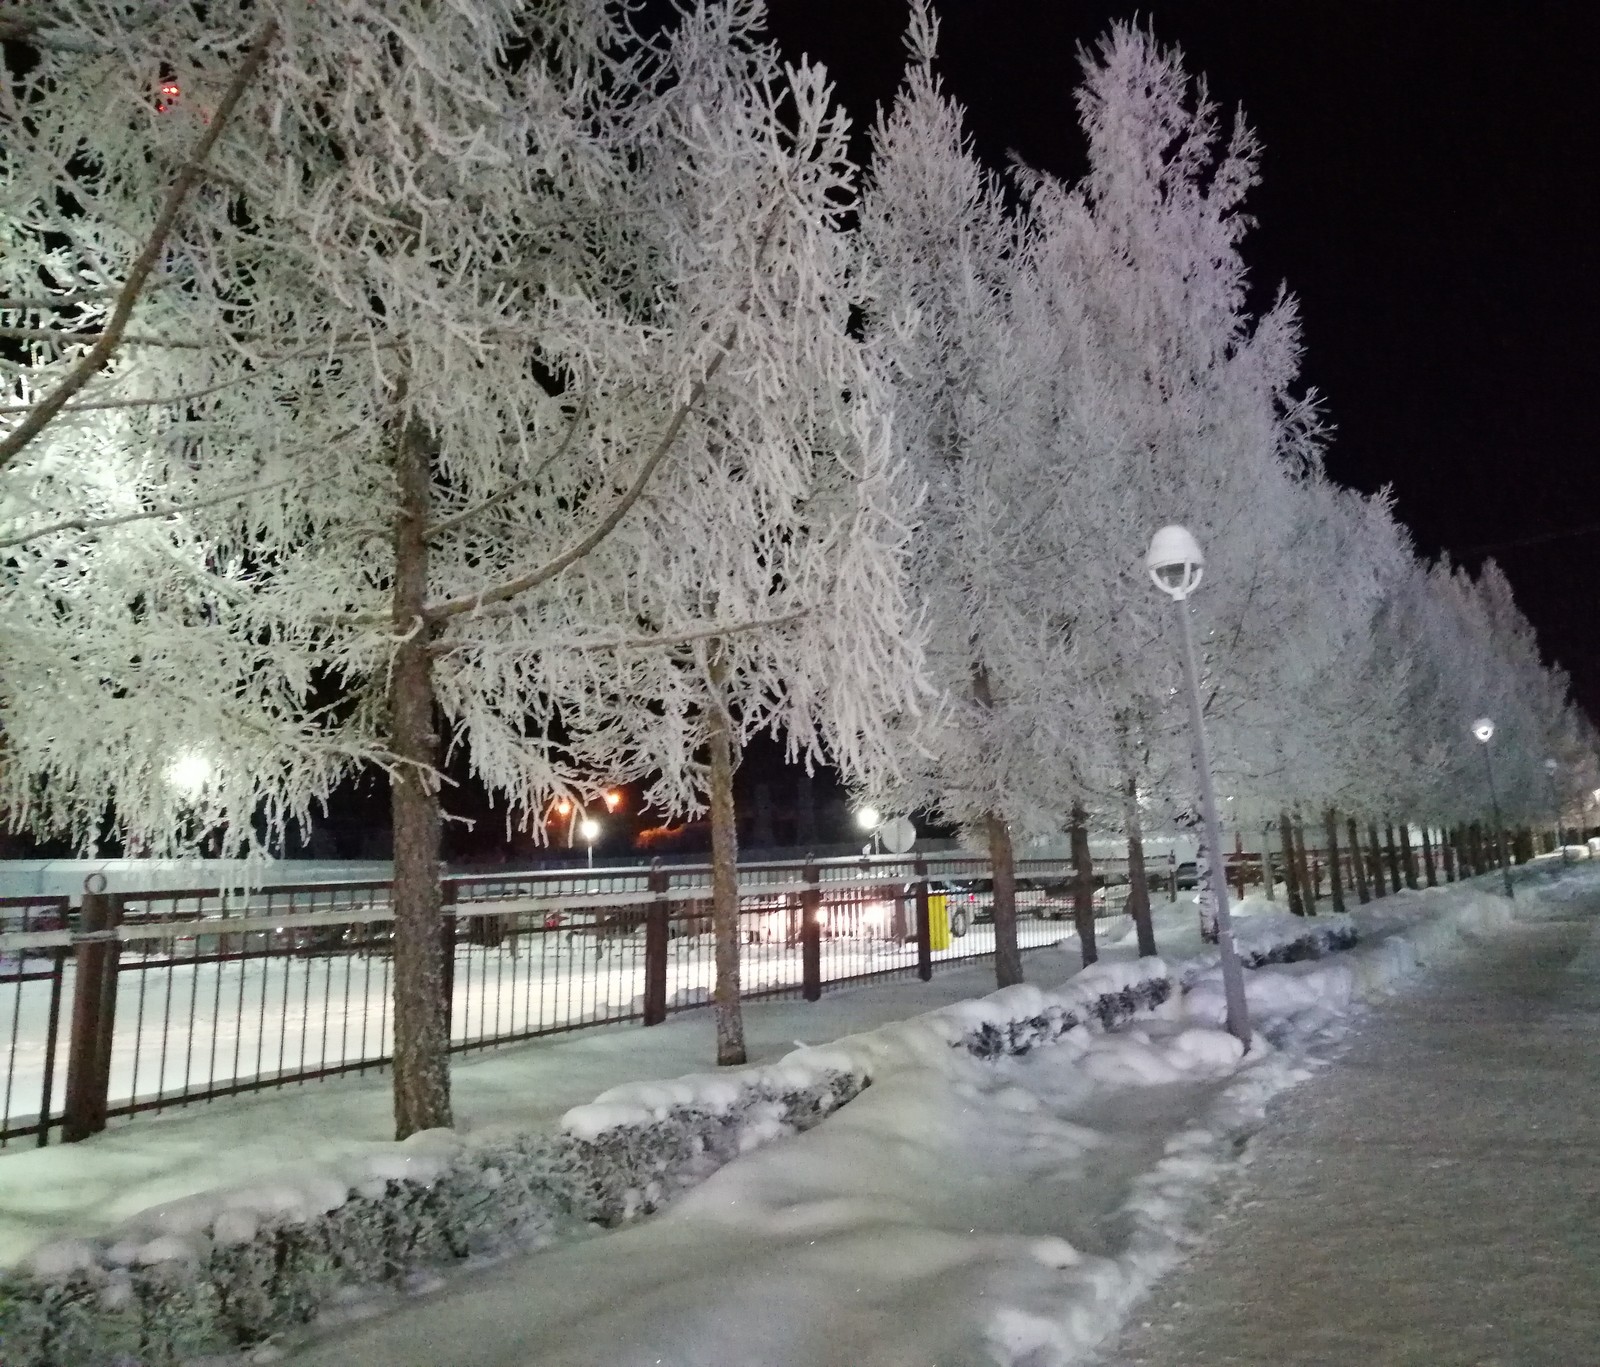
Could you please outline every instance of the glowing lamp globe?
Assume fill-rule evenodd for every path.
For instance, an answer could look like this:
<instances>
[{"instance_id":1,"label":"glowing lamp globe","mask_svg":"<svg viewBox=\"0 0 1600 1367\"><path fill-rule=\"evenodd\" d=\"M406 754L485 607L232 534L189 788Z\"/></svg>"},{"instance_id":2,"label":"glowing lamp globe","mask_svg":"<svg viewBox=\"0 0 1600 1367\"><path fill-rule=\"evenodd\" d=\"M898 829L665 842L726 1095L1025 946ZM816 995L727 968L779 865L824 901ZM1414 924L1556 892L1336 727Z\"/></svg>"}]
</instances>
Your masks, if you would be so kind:
<instances>
[{"instance_id":1,"label":"glowing lamp globe","mask_svg":"<svg viewBox=\"0 0 1600 1367\"><path fill-rule=\"evenodd\" d=\"M1476 720L1472 725L1471 730L1472 734L1479 742L1486 743L1490 741L1495 731L1495 726L1492 719L1486 717Z\"/></svg>"},{"instance_id":2,"label":"glowing lamp globe","mask_svg":"<svg viewBox=\"0 0 1600 1367\"><path fill-rule=\"evenodd\" d=\"M876 808L868 806L860 809L855 813L855 819L857 824L861 829L869 831L876 829L881 821L881 816Z\"/></svg>"},{"instance_id":3,"label":"glowing lamp globe","mask_svg":"<svg viewBox=\"0 0 1600 1367\"><path fill-rule=\"evenodd\" d=\"M1174 524L1162 528L1153 535L1145 563L1152 581L1159 590L1176 600L1183 600L1198 587L1203 576L1203 555L1193 535L1183 526Z\"/></svg>"},{"instance_id":4,"label":"glowing lamp globe","mask_svg":"<svg viewBox=\"0 0 1600 1367\"><path fill-rule=\"evenodd\" d=\"M212 765L205 756L196 752L189 752L175 758L166 771L167 783L183 797L191 799L198 797L212 776Z\"/></svg>"}]
</instances>

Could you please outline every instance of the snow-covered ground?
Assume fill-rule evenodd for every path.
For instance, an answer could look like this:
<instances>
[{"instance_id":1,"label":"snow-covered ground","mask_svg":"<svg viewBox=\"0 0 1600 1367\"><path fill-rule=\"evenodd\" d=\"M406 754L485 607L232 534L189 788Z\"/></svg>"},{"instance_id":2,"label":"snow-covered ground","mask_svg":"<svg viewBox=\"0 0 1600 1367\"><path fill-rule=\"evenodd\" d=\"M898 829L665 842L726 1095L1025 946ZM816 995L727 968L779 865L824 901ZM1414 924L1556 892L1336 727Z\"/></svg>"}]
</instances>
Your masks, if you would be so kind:
<instances>
[{"instance_id":1,"label":"snow-covered ground","mask_svg":"<svg viewBox=\"0 0 1600 1367\"><path fill-rule=\"evenodd\" d=\"M983 1061L949 1047L950 1031L991 1019L1026 1017L1054 998L1027 987L789 1057L790 1072L840 1059L873 1078L868 1090L821 1126L737 1158L655 1220L452 1278L445 1293L352 1330L338 1324L385 1309L385 1295L362 1297L321 1322L304 1360L332 1364L622 1364L995 1362L1030 1367L1069 1362L1115 1326L1133 1299L1186 1249L1197 1212L1276 1092L1307 1075L1350 1026L1353 1005L1505 920L1505 904L1469 888L1393 898L1358 916L1364 947L1327 959L1259 969L1246 978L1262 1034L1247 1058L1222 1031L1214 956L1202 952L1186 908L1162 917L1162 949L1193 990L1147 1018L1112 1032L1079 1029L1022 1057ZM86 1205L48 1195L13 1234L13 1250L29 1239L84 1233L151 1201L261 1177L275 1137L292 1132L303 1162L283 1176L286 1189L351 1160L383 1162L384 1080L368 1078L143 1122L76 1149L18 1156L36 1193L85 1176L107 1203ZM457 1071L460 1110L478 1136L537 1125L614 1080L624 1086L566 1116L567 1127L588 1132L708 1087L727 1091L729 1074L662 1087L647 1081L702 1064L710 1044L704 1022L689 1015L653 1032L625 1028L502 1052ZM982 990L987 967L969 967L924 984L898 981L838 994L819 1007L777 1002L751 1011L756 1060L773 1059L793 1039L824 1040ZM1265 904L1247 904L1240 937L1245 946L1283 936ZM1062 950L1029 957L1036 981L1064 977L1072 965ZM1112 932L1105 973L1133 970L1131 938ZM166 1226L149 1213L129 1223L135 1242ZM130 1178L113 1206L118 1168Z\"/></svg>"},{"instance_id":2,"label":"snow-covered ground","mask_svg":"<svg viewBox=\"0 0 1600 1367\"><path fill-rule=\"evenodd\" d=\"M1357 917L1368 943L1346 955L1255 970L1246 980L1261 1035L1248 1057L1213 1023L1222 1009L1212 955L1183 966L1195 990L1147 1019L1108 1032L1075 1031L1022 1057L985 1061L919 1040L915 1021L845 1046L874 1056L873 1085L823 1125L730 1162L657 1219L459 1277L421 1304L366 1302L332 1315L295 1360L324 1367L644 1367L734 1363L780 1367L902 1367L925 1363L1055 1367L1078 1360L1119 1323L1135 1300L1191 1246L1198 1218L1273 1095L1308 1076L1349 1030L1360 1003L1507 922L1507 904L1471 889L1395 897ZM661 1093L626 1087L598 1109L647 1105ZM594 1125L595 1108L581 1108L567 1125ZM338 1320L391 1309L372 1322L340 1325Z\"/></svg>"}]
</instances>

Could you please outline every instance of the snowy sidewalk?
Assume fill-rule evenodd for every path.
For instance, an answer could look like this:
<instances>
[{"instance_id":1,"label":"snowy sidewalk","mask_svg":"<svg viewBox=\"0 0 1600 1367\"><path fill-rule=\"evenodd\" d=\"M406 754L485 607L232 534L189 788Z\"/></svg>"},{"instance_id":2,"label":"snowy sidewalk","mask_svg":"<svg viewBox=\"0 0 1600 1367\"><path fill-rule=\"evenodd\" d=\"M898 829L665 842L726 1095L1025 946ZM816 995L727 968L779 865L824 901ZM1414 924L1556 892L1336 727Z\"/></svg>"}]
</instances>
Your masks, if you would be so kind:
<instances>
[{"instance_id":1,"label":"snowy sidewalk","mask_svg":"<svg viewBox=\"0 0 1600 1367\"><path fill-rule=\"evenodd\" d=\"M1522 926L1512 935L1379 1009L1336 1068L1284 1106L1255 1144L1259 1152L1242 1197L1190 1264L1162 1283L1100 1360L1109 1367L1580 1367L1600 1359L1600 896L1592 882L1547 892L1542 906L1521 903Z\"/></svg>"}]
</instances>

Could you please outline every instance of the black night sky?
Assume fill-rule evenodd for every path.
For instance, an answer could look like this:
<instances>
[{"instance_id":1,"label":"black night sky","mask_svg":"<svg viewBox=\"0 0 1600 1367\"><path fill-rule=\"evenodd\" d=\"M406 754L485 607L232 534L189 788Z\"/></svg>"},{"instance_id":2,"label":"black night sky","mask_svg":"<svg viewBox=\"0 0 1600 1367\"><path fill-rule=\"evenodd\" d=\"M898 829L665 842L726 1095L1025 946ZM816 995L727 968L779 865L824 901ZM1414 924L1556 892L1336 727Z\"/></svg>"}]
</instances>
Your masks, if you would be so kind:
<instances>
[{"instance_id":1,"label":"black night sky","mask_svg":"<svg viewBox=\"0 0 1600 1367\"><path fill-rule=\"evenodd\" d=\"M1114 19L1148 19L1161 41L1178 45L1226 110L1241 106L1264 144L1263 181L1249 201L1258 225L1245 250L1264 296L1284 279L1303 302L1307 381L1321 391L1337 429L1327 463L1336 479L1369 491L1390 483L1422 554L1448 553L1474 567L1491 552L1508 572L1547 652L1572 672L1579 701L1600 719L1600 644L1590 623L1600 532L1600 482L1590 405L1600 390L1600 262L1593 247L1600 204L1600 162L1595 135L1600 9L1585 3L1456 4L1359 0L1187 0L1154 7L1062 0L935 0L941 20L941 70L949 90L965 105L979 152L998 168L1012 148L1026 161L1071 179L1083 168L1072 94L1078 78L1076 54ZM843 101L864 125L899 82L905 9L901 0L772 0L772 26L786 52L821 59L835 75Z\"/></svg>"}]
</instances>

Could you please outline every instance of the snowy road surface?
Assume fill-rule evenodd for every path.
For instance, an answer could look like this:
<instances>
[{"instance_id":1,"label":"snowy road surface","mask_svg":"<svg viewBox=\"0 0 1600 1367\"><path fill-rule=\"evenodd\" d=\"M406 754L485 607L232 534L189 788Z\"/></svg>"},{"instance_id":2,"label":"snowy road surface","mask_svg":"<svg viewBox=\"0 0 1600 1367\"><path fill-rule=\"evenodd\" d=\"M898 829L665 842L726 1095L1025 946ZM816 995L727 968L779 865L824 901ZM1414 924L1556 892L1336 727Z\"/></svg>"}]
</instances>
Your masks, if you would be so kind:
<instances>
[{"instance_id":1,"label":"snowy road surface","mask_svg":"<svg viewBox=\"0 0 1600 1367\"><path fill-rule=\"evenodd\" d=\"M1496 951L1480 953L1381 1009L1334 1072L1287 1104L1259 1139L1251 1178L1225 1223L1186 1267L1162 1285L1102 1360L1107 1367L1589 1367L1600 1361L1600 896L1589 883L1583 895L1522 910L1524 924Z\"/></svg>"}]
</instances>

